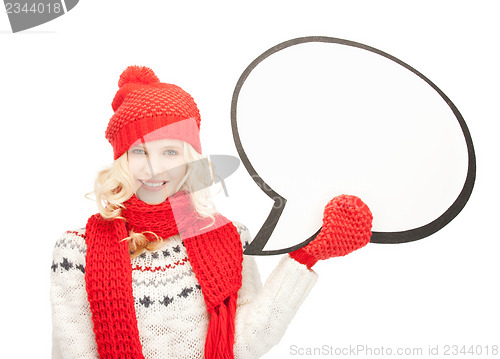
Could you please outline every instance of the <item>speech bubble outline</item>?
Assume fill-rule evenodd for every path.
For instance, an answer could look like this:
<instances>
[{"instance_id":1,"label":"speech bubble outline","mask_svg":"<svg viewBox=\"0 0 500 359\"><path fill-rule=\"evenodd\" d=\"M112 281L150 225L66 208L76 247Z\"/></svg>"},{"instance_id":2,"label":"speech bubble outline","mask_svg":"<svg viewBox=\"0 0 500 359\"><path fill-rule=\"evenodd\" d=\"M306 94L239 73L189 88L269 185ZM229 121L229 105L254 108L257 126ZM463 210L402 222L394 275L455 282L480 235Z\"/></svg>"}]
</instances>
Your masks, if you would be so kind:
<instances>
[{"instance_id":1,"label":"speech bubble outline","mask_svg":"<svg viewBox=\"0 0 500 359\"><path fill-rule=\"evenodd\" d=\"M372 232L371 243L395 244L415 241L430 236L444 227L454 219L461 211L469 200L474 186L476 174L476 163L474 147L470 133L464 119L455 105L436 85L421 73L406 63L387 53L370 46L348 40L323 36L307 36L288 40L272 47L259 56L244 70L237 83L234 90L231 105L231 124L234 142L240 158L247 171L261 190L273 200L274 204L267 218L250 245L245 249L244 254L249 255L277 255L291 252L306 245L316 237L321 228L309 238L294 246L277 250L263 250L275 228L285 207L287 200L268 185L260 176L252 165L245 152L239 135L237 123L237 105L240 91L249 75L260 63L273 54L292 46L307 43L316 42L340 44L365 50L384 57L394 62L412 72L434 89L450 108L455 116L459 124L466 143L468 159L467 175L462 189L457 198L445 212L432 221L422 226L404 231L384 232Z\"/></svg>"}]
</instances>

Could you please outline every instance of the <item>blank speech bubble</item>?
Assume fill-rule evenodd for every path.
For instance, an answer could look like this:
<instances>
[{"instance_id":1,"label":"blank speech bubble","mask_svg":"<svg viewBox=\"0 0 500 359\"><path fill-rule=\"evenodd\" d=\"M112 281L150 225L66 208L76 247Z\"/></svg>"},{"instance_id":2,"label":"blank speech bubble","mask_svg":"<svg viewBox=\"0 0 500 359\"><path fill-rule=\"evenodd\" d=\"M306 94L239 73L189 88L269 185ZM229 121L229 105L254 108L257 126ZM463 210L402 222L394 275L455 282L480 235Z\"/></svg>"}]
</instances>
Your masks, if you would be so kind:
<instances>
[{"instance_id":1,"label":"blank speech bubble","mask_svg":"<svg viewBox=\"0 0 500 359\"><path fill-rule=\"evenodd\" d=\"M303 246L313 239L321 227L324 206L334 196L345 193L360 196L370 208L374 216L372 243L399 243L417 240L428 236L445 226L462 210L471 194L475 178L475 157L472 141L464 119L449 98L425 76L395 57L369 46L346 40L324 37L306 37L286 41L268 50L252 62L242 74L235 88L232 101L231 116L234 140L243 164L256 183L275 202L268 217L245 254L265 255L286 253Z\"/></svg>"}]
</instances>

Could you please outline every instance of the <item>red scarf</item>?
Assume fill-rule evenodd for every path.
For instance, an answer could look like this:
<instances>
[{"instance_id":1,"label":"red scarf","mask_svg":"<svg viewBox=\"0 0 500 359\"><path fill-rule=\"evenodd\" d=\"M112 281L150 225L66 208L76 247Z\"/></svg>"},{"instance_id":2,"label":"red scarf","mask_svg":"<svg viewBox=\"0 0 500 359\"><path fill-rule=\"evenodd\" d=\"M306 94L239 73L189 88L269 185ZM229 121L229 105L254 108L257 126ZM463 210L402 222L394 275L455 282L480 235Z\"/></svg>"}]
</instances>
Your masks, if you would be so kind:
<instances>
[{"instance_id":1,"label":"red scarf","mask_svg":"<svg viewBox=\"0 0 500 359\"><path fill-rule=\"evenodd\" d=\"M87 246L85 278L97 345L100 358L124 358L131 359L144 358L138 332L132 287L132 271L128 243L121 240L128 237L130 229L137 233L148 231L153 232L165 240L173 235L180 234L185 245L190 263L202 290L210 318L205 347L205 359L223 359L234 358L233 349L237 292L241 286L242 256L242 247L239 235L234 225L220 214L215 214L215 224L206 229L202 228L212 223L210 218L200 219L192 204L190 195L185 192L178 192L159 205L149 205L141 201L134 196L124 204L125 208L122 212L123 219L106 220L97 214L90 217L86 227L86 240Z\"/></svg>"}]
</instances>

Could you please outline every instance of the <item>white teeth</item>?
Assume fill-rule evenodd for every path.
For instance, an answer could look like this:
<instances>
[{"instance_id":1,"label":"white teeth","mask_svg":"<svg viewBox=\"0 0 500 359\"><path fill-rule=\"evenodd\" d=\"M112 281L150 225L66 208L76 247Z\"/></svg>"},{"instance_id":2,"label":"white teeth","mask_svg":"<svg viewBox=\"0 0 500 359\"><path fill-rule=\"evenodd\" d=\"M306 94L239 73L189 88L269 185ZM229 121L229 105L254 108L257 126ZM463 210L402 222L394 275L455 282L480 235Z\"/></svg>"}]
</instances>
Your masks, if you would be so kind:
<instances>
[{"instance_id":1,"label":"white teeth","mask_svg":"<svg viewBox=\"0 0 500 359\"><path fill-rule=\"evenodd\" d=\"M158 187L163 185L167 183L167 181L163 182L156 183L152 183L141 180L140 181L141 183L147 186L152 187Z\"/></svg>"}]
</instances>

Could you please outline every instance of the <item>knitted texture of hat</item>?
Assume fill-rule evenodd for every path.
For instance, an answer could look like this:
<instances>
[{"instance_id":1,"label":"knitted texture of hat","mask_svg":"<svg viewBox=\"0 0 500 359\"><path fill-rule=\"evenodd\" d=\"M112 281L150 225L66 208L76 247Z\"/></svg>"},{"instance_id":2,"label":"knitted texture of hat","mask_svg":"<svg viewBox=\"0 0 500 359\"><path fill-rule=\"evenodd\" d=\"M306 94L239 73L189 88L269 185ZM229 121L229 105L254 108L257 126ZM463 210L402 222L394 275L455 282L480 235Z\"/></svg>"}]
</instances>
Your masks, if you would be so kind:
<instances>
[{"instance_id":1,"label":"knitted texture of hat","mask_svg":"<svg viewBox=\"0 0 500 359\"><path fill-rule=\"evenodd\" d=\"M149 205L141 201L135 196L124 203L125 209L121 212L124 219L105 220L99 215L92 216L87 223L86 236L87 248L85 277L99 355L103 358L143 358L138 334L133 297L130 260L128 245L123 239L128 236L129 229L135 232L150 231L165 239L175 234L180 234L187 251L189 260L203 293L208 312L211 314L205 347L205 357L210 359L221 358L233 358L234 333L237 292L241 286L242 276L242 246L237 230L231 222L219 214L214 215L215 222L207 228L213 221L209 218L200 219L194 210L189 194L182 191L168 198L166 202L158 205Z\"/></svg>"},{"instance_id":2,"label":"knitted texture of hat","mask_svg":"<svg viewBox=\"0 0 500 359\"><path fill-rule=\"evenodd\" d=\"M300 249L290 253L293 258L311 268L318 260L322 260L334 257L344 256L364 246L370 241L373 216L367 205L358 197L346 195L341 195L334 198L325 206L322 229L315 239Z\"/></svg>"},{"instance_id":3,"label":"knitted texture of hat","mask_svg":"<svg viewBox=\"0 0 500 359\"><path fill-rule=\"evenodd\" d=\"M156 130L183 120L192 119L195 123L199 132L201 119L198 108L192 97L180 87L172 84L162 83L150 68L138 66L130 66L121 74L118 84L119 88L112 102L114 113L108 124L105 135L113 147L115 160L126 152L133 143ZM193 137L189 134L176 134L175 138L183 140L191 144L201 154L201 147L199 143L199 135Z\"/></svg>"}]
</instances>

